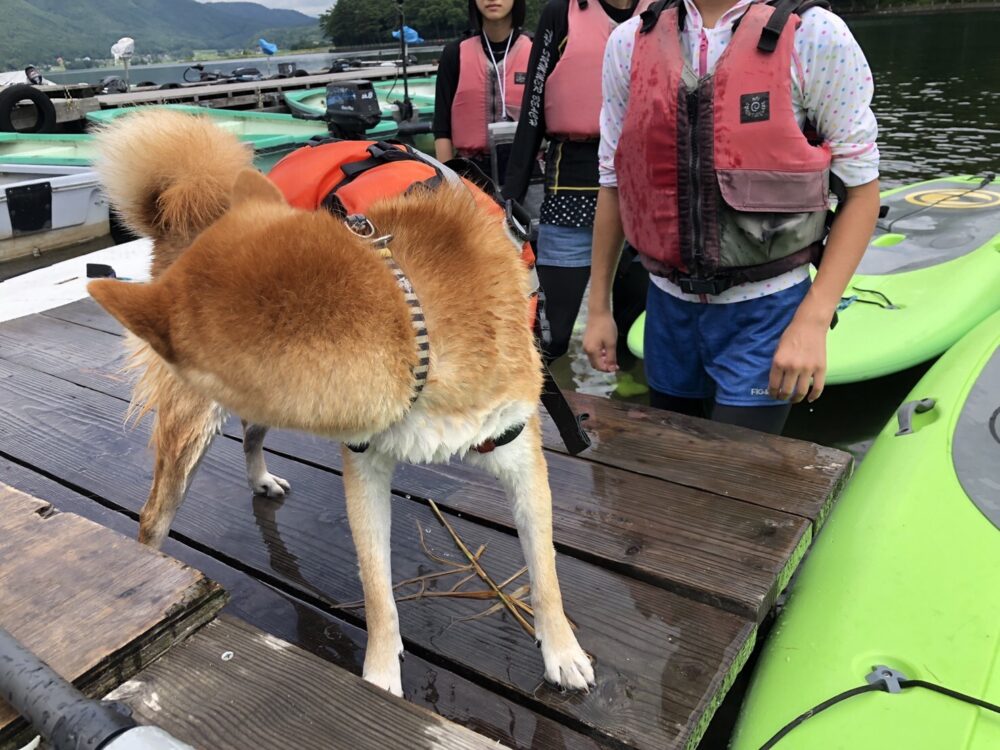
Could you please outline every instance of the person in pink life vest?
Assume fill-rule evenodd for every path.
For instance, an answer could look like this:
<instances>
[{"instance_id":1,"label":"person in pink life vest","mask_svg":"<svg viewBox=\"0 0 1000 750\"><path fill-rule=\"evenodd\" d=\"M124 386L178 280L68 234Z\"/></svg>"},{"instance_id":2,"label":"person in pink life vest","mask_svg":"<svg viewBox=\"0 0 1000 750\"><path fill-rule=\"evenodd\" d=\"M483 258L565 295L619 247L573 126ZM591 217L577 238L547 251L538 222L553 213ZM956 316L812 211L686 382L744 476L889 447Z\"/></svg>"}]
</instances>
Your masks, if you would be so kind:
<instances>
[{"instance_id":1,"label":"person in pink life vest","mask_svg":"<svg viewBox=\"0 0 1000 750\"><path fill-rule=\"evenodd\" d=\"M433 130L435 138L436 157L442 162L458 156L470 159L487 175L491 175L489 128L492 123L504 122L515 123L519 115L526 79L531 40L521 29L524 22L526 0L469 0L469 15L474 34L446 45L442 53L437 76ZM502 176L507 165L499 163L497 173Z\"/></svg>"},{"instance_id":2,"label":"person in pink life vest","mask_svg":"<svg viewBox=\"0 0 1000 750\"><path fill-rule=\"evenodd\" d=\"M650 276L644 346L644 364L654 406L780 434L792 403L820 398L826 373L826 337L842 295L867 246L879 211L877 124L870 108L873 86L868 62L845 24L819 0L659 0L641 17L622 25L610 36L604 61L600 157L601 187L596 211L590 296L584 348L596 368L615 371L618 330L610 308L611 279L625 238L637 251ZM831 191L838 197L836 214L829 214ZM811 282L810 265L818 267Z\"/></svg>"},{"instance_id":3,"label":"person in pink life vest","mask_svg":"<svg viewBox=\"0 0 1000 750\"><path fill-rule=\"evenodd\" d=\"M511 149L503 197L524 202L543 140L548 141L545 153L545 192L540 209L537 241L538 273L545 297L544 308L552 339L543 348L548 361L566 353L588 280L591 257L591 236L598 189L598 144L600 135L601 69L605 44L615 27L633 17L648 5L651 0L552 0L543 8L532 46L527 83L515 139ZM615 313L621 326L629 325L642 312L645 296L645 272L629 258L622 264L615 282Z\"/></svg>"}]
</instances>

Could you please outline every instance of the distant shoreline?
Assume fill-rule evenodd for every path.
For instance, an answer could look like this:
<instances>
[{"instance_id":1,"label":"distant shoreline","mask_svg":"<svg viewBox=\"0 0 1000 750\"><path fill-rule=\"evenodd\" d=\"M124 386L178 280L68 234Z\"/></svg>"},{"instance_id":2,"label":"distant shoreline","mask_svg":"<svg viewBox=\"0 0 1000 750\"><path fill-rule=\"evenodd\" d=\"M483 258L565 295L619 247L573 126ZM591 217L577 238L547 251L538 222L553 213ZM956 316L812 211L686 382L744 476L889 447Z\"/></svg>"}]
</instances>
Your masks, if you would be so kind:
<instances>
[{"instance_id":1,"label":"distant shoreline","mask_svg":"<svg viewBox=\"0 0 1000 750\"><path fill-rule=\"evenodd\" d=\"M849 18L880 17L899 15L937 14L945 11L968 12L993 10L1000 9L1000 0L993 2L942 2L929 5L923 4L892 5L883 8L855 9L834 8L834 12L838 15Z\"/></svg>"}]
</instances>

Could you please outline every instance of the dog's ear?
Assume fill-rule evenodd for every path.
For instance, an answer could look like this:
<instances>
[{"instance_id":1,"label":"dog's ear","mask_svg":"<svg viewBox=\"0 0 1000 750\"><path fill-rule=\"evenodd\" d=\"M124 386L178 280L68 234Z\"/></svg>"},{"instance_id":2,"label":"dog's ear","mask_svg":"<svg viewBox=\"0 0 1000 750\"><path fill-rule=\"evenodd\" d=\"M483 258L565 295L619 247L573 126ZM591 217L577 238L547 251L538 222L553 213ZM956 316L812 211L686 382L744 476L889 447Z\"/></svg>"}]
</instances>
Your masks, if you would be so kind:
<instances>
[{"instance_id":1,"label":"dog's ear","mask_svg":"<svg viewBox=\"0 0 1000 750\"><path fill-rule=\"evenodd\" d=\"M239 174L234 184L231 196L231 206L236 207L246 202L253 201L275 203L285 203L285 198L276 185L260 173L252 169L242 169Z\"/></svg>"},{"instance_id":2,"label":"dog's ear","mask_svg":"<svg viewBox=\"0 0 1000 750\"><path fill-rule=\"evenodd\" d=\"M160 283L133 283L108 279L91 281L86 288L92 297L127 329L151 345L158 354L169 362L176 362L176 355L171 342L168 305Z\"/></svg>"}]
</instances>

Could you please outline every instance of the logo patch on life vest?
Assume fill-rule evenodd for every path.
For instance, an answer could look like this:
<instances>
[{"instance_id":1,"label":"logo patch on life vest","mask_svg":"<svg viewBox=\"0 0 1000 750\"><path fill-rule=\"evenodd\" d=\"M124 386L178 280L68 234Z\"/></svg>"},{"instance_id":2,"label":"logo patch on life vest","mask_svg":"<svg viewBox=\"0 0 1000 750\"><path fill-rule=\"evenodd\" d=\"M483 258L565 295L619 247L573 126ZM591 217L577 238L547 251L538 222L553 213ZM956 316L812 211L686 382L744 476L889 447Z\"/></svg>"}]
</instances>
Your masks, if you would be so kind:
<instances>
[{"instance_id":1,"label":"logo patch on life vest","mask_svg":"<svg viewBox=\"0 0 1000 750\"><path fill-rule=\"evenodd\" d=\"M769 92L762 92L742 95L740 99L741 114L740 123L748 123L765 121L769 120L770 111L769 104Z\"/></svg>"},{"instance_id":2,"label":"logo patch on life vest","mask_svg":"<svg viewBox=\"0 0 1000 750\"><path fill-rule=\"evenodd\" d=\"M514 83L517 85L521 85L525 84L527 79L526 72L515 72L514 77Z\"/></svg>"}]
</instances>

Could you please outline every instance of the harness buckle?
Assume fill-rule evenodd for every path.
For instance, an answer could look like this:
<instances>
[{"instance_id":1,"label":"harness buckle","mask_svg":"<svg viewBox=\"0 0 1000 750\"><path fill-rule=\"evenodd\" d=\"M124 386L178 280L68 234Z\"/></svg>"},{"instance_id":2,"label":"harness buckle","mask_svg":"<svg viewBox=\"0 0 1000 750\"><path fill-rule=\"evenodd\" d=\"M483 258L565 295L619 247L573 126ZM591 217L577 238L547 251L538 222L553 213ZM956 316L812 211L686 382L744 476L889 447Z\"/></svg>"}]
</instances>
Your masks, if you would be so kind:
<instances>
[{"instance_id":1,"label":"harness buckle","mask_svg":"<svg viewBox=\"0 0 1000 750\"><path fill-rule=\"evenodd\" d=\"M357 236L366 239L370 239L374 237L376 233L376 229L368 217L362 214L352 214L344 217L344 223L349 230Z\"/></svg>"},{"instance_id":2,"label":"harness buckle","mask_svg":"<svg viewBox=\"0 0 1000 750\"><path fill-rule=\"evenodd\" d=\"M370 219L366 216L362 214L353 214L345 217L344 222L347 228L358 237L368 240L374 249L381 250L388 247L393 238L393 234L387 234L376 237L377 231Z\"/></svg>"},{"instance_id":3,"label":"harness buckle","mask_svg":"<svg viewBox=\"0 0 1000 750\"><path fill-rule=\"evenodd\" d=\"M730 288L733 284L730 279L713 277L703 278L699 278L687 276L679 276L676 281L682 292L695 295L718 295Z\"/></svg>"}]
</instances>

